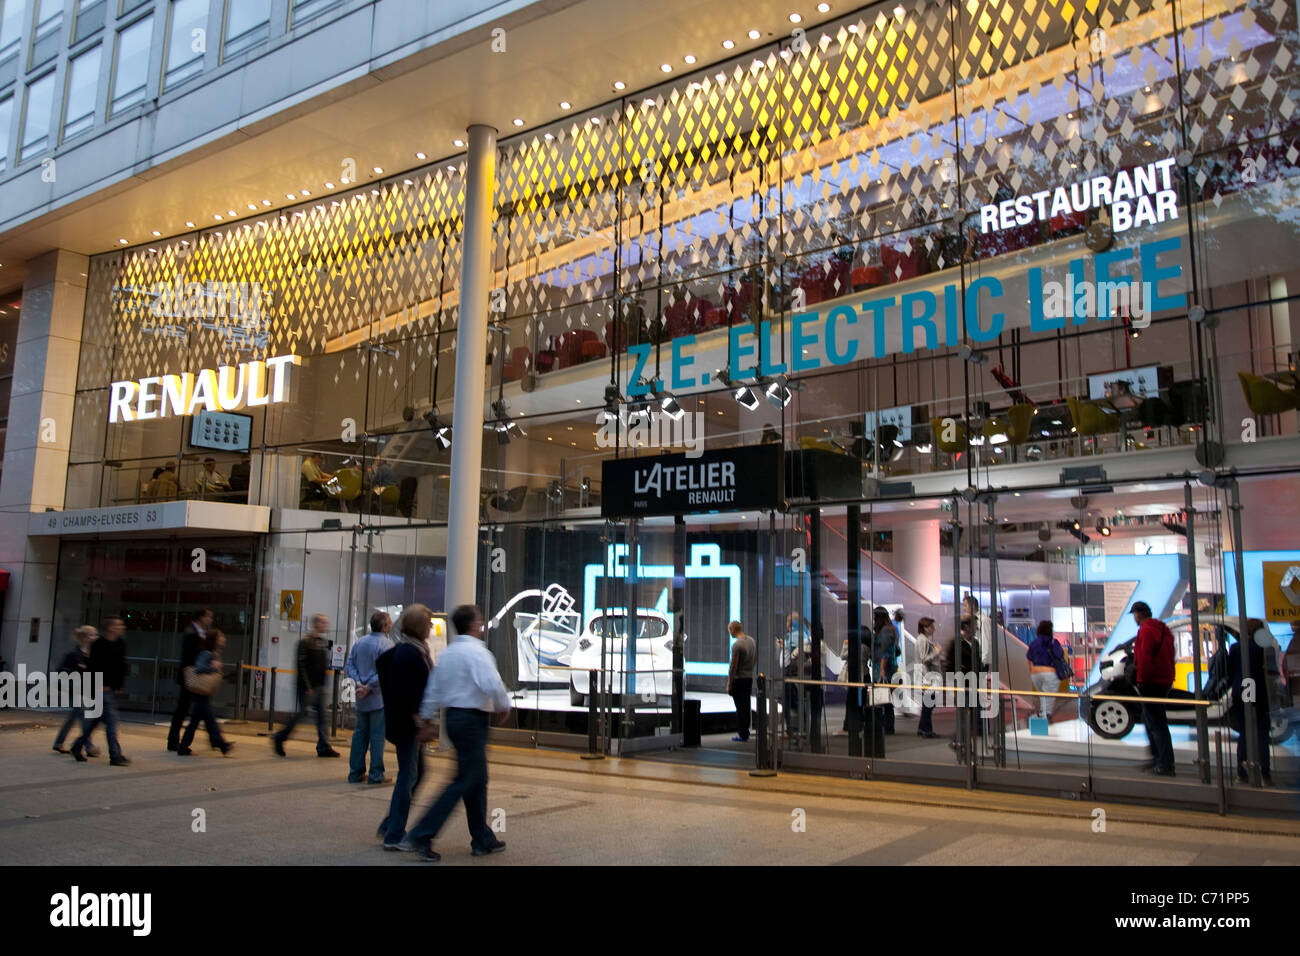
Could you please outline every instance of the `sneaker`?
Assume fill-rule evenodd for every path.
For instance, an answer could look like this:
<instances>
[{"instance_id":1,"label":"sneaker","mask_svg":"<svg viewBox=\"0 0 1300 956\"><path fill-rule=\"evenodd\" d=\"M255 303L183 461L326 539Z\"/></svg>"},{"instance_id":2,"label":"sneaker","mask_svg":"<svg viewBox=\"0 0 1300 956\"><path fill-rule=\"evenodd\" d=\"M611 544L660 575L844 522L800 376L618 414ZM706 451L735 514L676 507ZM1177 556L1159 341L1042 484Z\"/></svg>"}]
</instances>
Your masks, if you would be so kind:
<instances>
[{"instance_id":1,"label":"sneaker","mask_svg":"<svg viewBox=\"0 0 1300 956\"><path fill-rule=\"evenodd\" d=\"M386 776L380 779L368 779L365 781L369 784L376 785L389 784L395 782L393 777Z\"/></svg>"},{"instance_id":2,"label":"sneaker","mask_svg":"<svg viewBox=\"0 0 1300 956\"><path fill-rule=\"evenodd\" d=\"M732 742L745 742L745 738L738 736L733 736L731 739Z\"/></svg>"},{"instance_id":3,"label":"sneaker","mask_svg":"<svg viewBox=\"0 0 1300 956\"><path fill-rule=\"evenodd\" d=\"M391 852L397 852L402 851L401 840L395 842L389 841L385 838L383 845L383 850Z\"/></svg>"},{"instance_id":4,"label":"sneaker","mask_svg":"<svg viewBox=\"0 0 1300 956\"><path fill-rule=\"evenodd\" d=\"M424 862L431 862L435 863L440 861L441 857L428 845L420 846L411 843L405 838L393 846L393 849L400 852L415 853L418 859ZM385 848L388 849L388 844L385 844Z\"/></svg>"},{"instance_id":5,"label":"sneaker","mask_svg":"<svg viewBox=\"0 0 1300 956\"><path fill-rule=\"evenodd\" d=\"M318 750L318 757L325 758L338 758L342 755L337 751L331 748L323 751Z\"/></svg>"},{"instance_id":6,"label":"sneaker","mask_svg":"<svg viewBox=\"0 0 1300 956\"><path fill-rule=\"evenodd\" d=\"M472 856L479 857L501 852L506 848L506 842L499 840L491 846L485 848L471 845Z\"/></svg>"},{"instance_id":7,"label":"sneaker","mask_svg":"<svg viewBox=\"0 0 1300 956\"><path fill-rule=\"evenodd\" d=\"M273 752L280 757L285 757L287 756L281 739L277 737L272 737Z\"/></svg>"},{"instance_id":8,"label":"sneaker","mask_svg":"<svg viewBox=\"0 0 1300 956\"><path fill-rule=\"evenodd\" d=\"M433 863L438 863L441 859L440 855L431 848L419 848L417 854L417 859L422 862Z\"/></svg>"},{"instance_id":9,"label":"sneaker","mask_svg":"<svg viewBox=\"0 0 1300 956\"><path fill-rule=\"evenodd\" d=\"M123 756L118 756L120 757L110 759L110 766L128 766L132 763L129 759Z\"/></svg>"}]
</instances>

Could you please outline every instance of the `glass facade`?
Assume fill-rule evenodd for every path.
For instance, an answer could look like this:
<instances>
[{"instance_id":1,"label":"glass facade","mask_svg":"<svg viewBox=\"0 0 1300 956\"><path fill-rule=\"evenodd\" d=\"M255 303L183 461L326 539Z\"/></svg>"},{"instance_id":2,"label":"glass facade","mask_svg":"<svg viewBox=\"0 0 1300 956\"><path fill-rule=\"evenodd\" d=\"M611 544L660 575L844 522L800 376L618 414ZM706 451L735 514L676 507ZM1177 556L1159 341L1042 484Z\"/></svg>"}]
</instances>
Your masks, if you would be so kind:
<instances>
[{"instance_id":1,"label":"glass facade","mask_svg":"<svg viewBox=\"0 0 1300 956\"><path fill-rule=\"evenodd\" d=\"M97 105L101 55L101 46L97 45L71 61L69 68L63 130L64 139L91 128L94 124Z\"/></svg>"},{"instance_id":2,"label":"glass facade","mask_svg":"<svg viewBox=\"0 0 1300 956\"><path fill-rule=\"evenodd\" d=\"M1296 9L1266 2L1035 3L879 8L504 141L497 147L479 584L493 648L518 693L520 728L573 732L596 695L604 729L620 741L686 729L695 718L673 686L678 671L707 731L727 729L727 621L738 618L755 637L778 748L787 764L931 775L1075 772L1080 766L1125 794L1142 753L1141 708L1118 683L1133 601L1147 600L1179 639L1176 690L1201 694L1172 732L1182 774L1210 773L1209 731L1232 744L1232 717L1219 694L1244 615L1265 618L1279 672L1292 636L1284 615L1262 612L1276 565L1300 560L1293 531L1256 513L1259 501L1296 501L1300 470L1269 453L1296 436L1300 318L1289 311L1296 235ZM362 626L371 605L442 604L464 190L461 157L267 214L91 260L67 494L69 509L205 497L279 509L262 558L259 653L296 629L265 609L332 604L340 633ZM780 447L783 510L604 522L602 463L667 450L709 453L766 442ZM972 670L959 639L963 614L997 688L966 709L941 696L925 737L926 673ZM1054 691L1028 648L1043 621L1051 623L1072 675ZM1296 740L1282 689L1272 699L1279 779L1296 782ZM231 0L224 49L263 28ZM1226 458L1238 466L1239 485L1183 479ZM903 612L892 646L872 609ZM924 659L919 619L932 619L938 656ZM1238 565L1249 570L1243 608L1232 605ZM1042 701L1060 700L1051 723L1030 720ZM868 675L905 686L857 688Z\"/></svg>"},{"instance_id":3,"label":"glass facade","mask_svg":"<svg viewBox=\"0 0 1300 956\"><path fill-rule=\"evenodd\" d=\"M146 98L153 20L151 16L141 19L117 33L110 115L142 102Z\"/></svg>"}]
</instances>

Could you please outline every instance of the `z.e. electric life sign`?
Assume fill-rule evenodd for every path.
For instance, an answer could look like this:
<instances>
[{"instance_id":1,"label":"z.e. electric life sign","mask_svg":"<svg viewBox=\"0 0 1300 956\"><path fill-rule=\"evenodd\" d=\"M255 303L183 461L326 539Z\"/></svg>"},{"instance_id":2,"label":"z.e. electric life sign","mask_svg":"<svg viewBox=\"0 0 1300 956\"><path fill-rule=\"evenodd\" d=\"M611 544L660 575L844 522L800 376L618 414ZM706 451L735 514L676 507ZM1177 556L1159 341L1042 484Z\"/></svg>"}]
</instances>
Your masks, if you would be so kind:
<instances>
[{"instance_id":1,"label":"z.e. electric life sign","mask_svg":"<svg viewBox=\"0 0 1300 956\"><path fill-rule=\"evenodd\" d=\"M138 421L193 414L198 411L236 411L243 408L286 402L289 395L289 367L300 364L300 358L293 354L196 372L145 377L139 380L113 382L111 387L109 423Z\"/></svg>"},{"instance_id":2,"label":"z.e. electric life sign","mask_svg":"<svg viewBox=\"0 0 1300 956\"><path fill-rule=\"evenodd\" d=\"M602 515L606 517L640 517L775 508L778 502L779 446L774 443L705 452L702 456L693 458L678 454L604 461L602 467Z\"/></svg>"}]
</instances>

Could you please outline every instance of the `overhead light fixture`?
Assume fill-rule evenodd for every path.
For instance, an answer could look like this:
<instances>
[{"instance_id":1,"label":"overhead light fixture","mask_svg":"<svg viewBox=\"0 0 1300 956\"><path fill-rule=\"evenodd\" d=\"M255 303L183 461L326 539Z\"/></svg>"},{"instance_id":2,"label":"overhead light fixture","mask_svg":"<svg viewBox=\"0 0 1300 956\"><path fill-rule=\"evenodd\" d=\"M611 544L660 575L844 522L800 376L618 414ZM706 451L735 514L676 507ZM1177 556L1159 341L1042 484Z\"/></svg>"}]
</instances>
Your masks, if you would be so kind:
<instances>
[{"instance_id":1,"label":"overhead light fixture","mask_svg":"<svg viewBox=\"0 0 1300 956\"><path fill-rule=\"evenodd\" d=\"M721 45L725 49L729 50L733 49L735 45L734 41L729 39L722 41Z\"/></svg>"},{"instance_id":2,"label":"overhead light fixture","mask_svg":"<svg viewBox=\"0 0 1300 956\"><path fill-rule=\"evenodd\" d=\"M802 19L801 15L796 12L790 13L788 18L790 22L796 24L800 23Z\"/></svg>"},{"instance_id":3,"label":"overhead light fixture","mask_svg":"<svg viewBox=\"0 0 1300 956\"><path fill-rule=\"evenodd\" d=\"M614 81L613 88L620 91L625 89L626 85L623 81Z\"/></svg>"},{"instance_id":4,"label":"overhead light fixture","mask_svg":"<svg viewBox=\"0 0 1300 956\"><path fill-rule=\"evenodd\" d=\"M195 223L192 221L187 221L186 220L185 225L190 228L195 228Z\"/></svg>"},{"instance_id":5,"label":"overhead light fixture","mask_svg":"<svg viewBox=\"0 0 1300 956\"><path fill-rule=\"evenodd\" d=\"M571 109L571 103L567 101L560 101L559 106L562 110L566 110L566 111Z\"/></svg>"},{"instance_id":6,"label":"overhead light fixture","mask_svg":"<svg viewBox=\"0 0 1300 956\"><path fill-rule=\"evenodd\" d=\"M426 154L420 150L415 153L415 157L420 160L426 159Z\"/></svg>"},{"instance_id":7,"label":"overhead light fixture","mask_svg":"<svg viewBox=\"0 0 1300 956\"><path fill-rule=\"evenodd\" d=\"M663 63L660 68L664 74L671 73L673 69L671 65L667 63Z\"/></svg>"},{"instance_id":8,"label":"overhead light fixture","mask_svg":"<svg viewBox=\"0 0 1300 956\"><path fill-rule=\"evenodd\" d=\"M712 375L712 379L719 382L725 386L730 387L732 383L730 376L729 369L726 368L714 369Z\"/></svg>"},{"instance_id":9,"label":"overhead light fixture","mask_svg":"<svg viewBox=\"0 0 1300 956\"><path fill-rule=\"evenodd\" d=\"M831 4L824 2L817 4L817 11L824 14L829 12L831 8Z\"/></svg>"},{"instance_id":10,"label":"overhead light fixture","mask_svg":"<svg viewBox=\"0 0 1300 956\"><path fill-rule=\"evenodd\" d=\"M660 395L659 402L660 411L671 420L676 421L681 420L685 413L683 408L673 395L669 392L665 392Z\"/></svg>"},{"instance_id":11,"label":"overhead light fixture","mask_svg":"<svg viewBox=\"0 0 1300 956\"><path fill-rule=\"evenodd\" d=\"M119 243L124 245L127 244L127 239L123 238L119 238Z\"/></svg>"},{"instance_id":12,"label":"overhead light fixture","mask_svg":"<svg viewBox=\"0 0 1300 956\"><path fill-rule=\"evenodd\" d=\"M436 408L425 414L425 419L434 435L434 439L443 450L449 449L452 442L452 428L438 419Z\"/></svg>"},{"instance_id":13,"label":"overhead light fixture","mask_svg":"<svg viewBox=\"0 0 1300 956\"><path fill-rule=\"evenodd\" d=\"M766 398L773 406L779 409L788 406L792 398L792 393L783 379L778 378L769 384L765 391Z\"/></svg>"},{"instance_id":14,"label":"overhead light fixture","mask_svg":"<svg viewBox=\"0 0 1300 956\"><path fill-rule=\"evenodd\" d=\"M494 401L491 406L493 414L496 418L503 419L508 416L509 403L502 398Z\"/></svg>"},{"instance_id":15,"label":"overhead light fixture","mask_svg":"<svg viewBox=\"0 0 1300 956\"><path fill-rule=\"evenodd\" d=\"M1098 533L1104 537L1109 537L1111 534L1111 529L1103 517L1097 521L1095 526Z\"/></svg>"},{"instance_id":16,"label":"overhead light fixture","mask_svg":"<svg viewBox=\"0 0 1300 956\"><path fill-rule=\"evenodd\" d=\"M738 404L751 411L755 410L759 406L761 399L759 393L753 388L749 386L742 386L734 391L734 397Z\"/></svg>"},{"instance_id":17,"label":"overhead light fixture","mask_svg":"<svg viewBox=\"0 0 1300 956\"><path fill-rule=\"evenodd\" d=\"M453 140L453 145L458 148L462 148L465 144L464 140L458 138Z\"/></svg>"},{"instance_id":18,"label":"overhead light fixture","mask_svg":"<svg viewBox=\"0 0 1300 956\"><path fill-rule=\"evenodd\" d=\"M748 37L752 40L756 40L760 39L761 35L760 31L756 29L751 29L748 33Z\"/></svg>"},{"instance_id":19,"label":"overhead light fixture","mask_svg":"<svg viewBox=\"0 0 1300 956\"><path fill-rule=\"evenodd\" d=\"M684 56L684 62L689 65L693 65L697 62L697 58L692 54L688 54Z\"/></svg>"},{"instance_id":20,"label":"overhead light fixture","mask_svg":"<svg viewBox=\"0 0 1300 956\"><path fill-rule=\"evenodd\" d=\"M254 211L257 209L257 205L254 203L248 203L247 206L248 209Z\"/></svg>"},{"instance_id":21,"label":"overhead light fixture","mask_svg":"<svg viewBox=\"0 0 1300 956\"><path fill-rule=\"evenodd\" d=\"M524 119L516 117L512 121L513 125L517 127L522 127L524 124Z\"/></svg>"}]
</instances>

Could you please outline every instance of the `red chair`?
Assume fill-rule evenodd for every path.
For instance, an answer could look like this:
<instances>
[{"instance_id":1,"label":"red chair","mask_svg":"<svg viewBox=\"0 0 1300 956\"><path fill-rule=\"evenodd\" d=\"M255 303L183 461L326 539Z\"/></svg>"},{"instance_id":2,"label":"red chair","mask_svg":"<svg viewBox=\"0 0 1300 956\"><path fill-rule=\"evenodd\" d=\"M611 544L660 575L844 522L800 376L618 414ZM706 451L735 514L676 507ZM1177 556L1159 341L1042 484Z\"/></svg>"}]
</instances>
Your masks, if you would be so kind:
<instances>
[{"instance_id":1,"label":"red chair","mask_svg":"<svg viewBox=\"0 0 1300 956\"><path fill-rule=\"evenodd\" d=\"M716 307L710 307L704 315L701 324L701 331L707 331L727 324L727 316L723 309Z\"/></svg>"},{"instance_id":2,"label":"red chair","mask_svg":"<svg viewBox=\"0 0 1300 956\"><path fill-rule=\"evenodd\" d=\"M548 344L548 348L538 351L535 361L535 367L539 374L548 372L555 367L556 359L556 354L554 350L554 339L552 338Z\"/></svg>"},{"instance_id":3,"label":"red chair","mask_svg":"<svg viewBox=\"0 0 1300 956\"><path fill-rule=\"evenodd\" d=\"M605 357L606 353L605 345L599 341L595 333L590 330L582 330L581 349L581 361L586 362L600 359Z\"/></svg>"},{"instance_id":4,"label":"red chair","mask_svg":"<svg viewBox=\"0 0 1300 956\"><path fill-rule=\"evenodd\" d=\"M886 280L882 268L873 265L854 268L851 273L851 284L854 291L859 291L884 284Z\"/></svg>"},{"instance_id":5,"label":"red chair","mask_svg":"<svg viewBox=\"0 0 1300 956\"><path fill-rule=\"evenodd\" d=\"M882 263L885 274L890 281L900 281L916 277L928 271L928 264L919 240L913 240L910 253L903 247L897 247L888 243L882 243L881 248Z\"/></svg>"},{"instance_id":6,"label":"red chair","mask_svg":"<svg viewBox=\"0 0 1300 956\"><path fill-rule=\"evenodd\" d=\"M567 331L559 336L556 346L556 369L562 369L578 365L582 359L582 337L575 331Z\"/></svg>"},{"instance_id":7,"label":"red chair","mask_svg":"<svg viewBox=\"0 0 1300 956\"><path fill-rule=\"evenodd\" d=\"M530 366L532 358L531 350L526 347L517 347L512 349L503 367L503 377L505 381L514 381L520 379Z\"/></svg>"}]
</instances>

